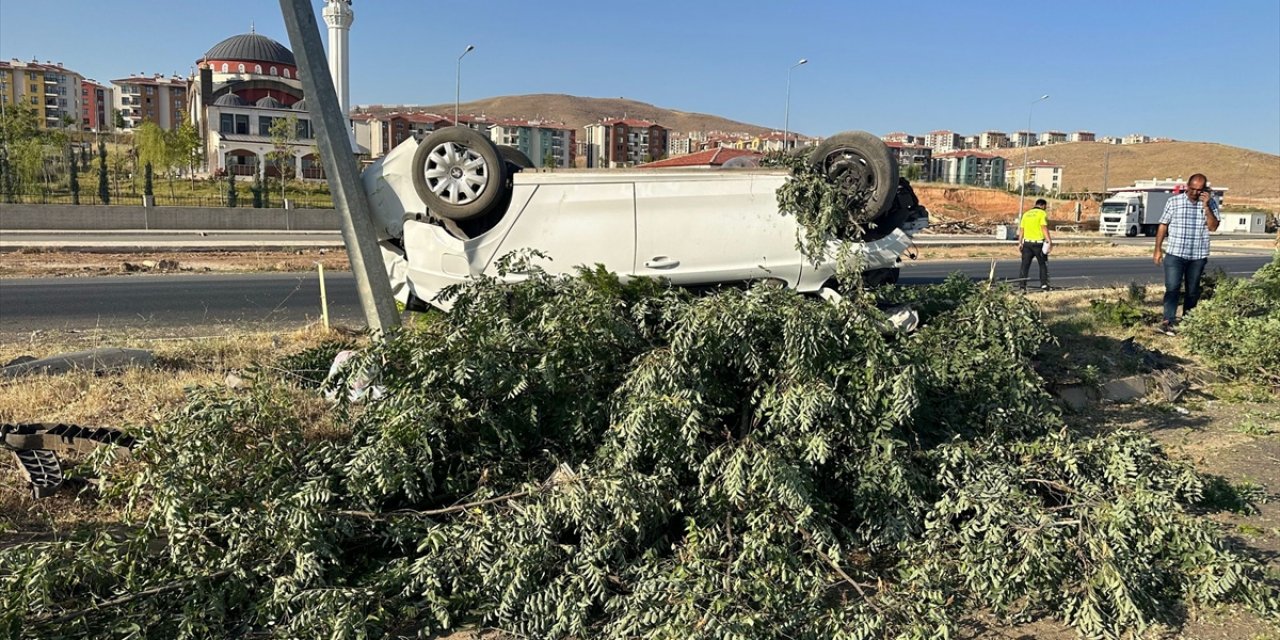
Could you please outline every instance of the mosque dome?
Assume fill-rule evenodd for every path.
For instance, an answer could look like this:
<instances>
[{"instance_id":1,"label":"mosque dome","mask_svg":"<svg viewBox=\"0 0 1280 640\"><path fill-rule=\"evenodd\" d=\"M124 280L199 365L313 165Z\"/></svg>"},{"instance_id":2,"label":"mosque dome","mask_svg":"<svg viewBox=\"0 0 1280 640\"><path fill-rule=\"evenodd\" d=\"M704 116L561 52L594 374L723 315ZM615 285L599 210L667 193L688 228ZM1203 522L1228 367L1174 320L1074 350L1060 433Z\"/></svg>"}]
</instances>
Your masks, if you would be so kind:
<instances>
[{"instance_id":1,"label":"mosque dome","mask_svg":"<svg viewBox=\"0 0 1280 640\"><path fill-rule=\"evenodd\" d=\"M248 104L246 101L239 96L233 93L227 93L217 98L213 104L216 106L244 106Z\"/></svg>"},{"instance_id":2,"label":"mosque dome","mask_svg":"<svg viewBox=\"0 0 1280 640\"><path fill-rule=\"evenodd\" d=\"M294 102L290 107L291 109L301 111L307 111L308 109L305 98Z\"/></svg>"},{"instance_id":3,"label":"mosque dome","mask_svg":"<svg viewBox=\"0 0 1280 640\"><path fill-rule=\"evenodd\" d=\"M207 60L235 60L276 63L285 65L296 66L295 58L291 51L279 42L265 36L254 33L233 36L220 42L207 51L204 57Z\"/></svg>"},{"instance_id":4,"label":"mosque dome","mask_svg":"<svg viewBox=\"0 0 1280 640\"><path fill-rule=\"evenodd\" d=\"M255 103L257 107L277 109L284 108L282 104L278 100L271 96L266 96L261 98Z\"/></svg>"}]
</instances>

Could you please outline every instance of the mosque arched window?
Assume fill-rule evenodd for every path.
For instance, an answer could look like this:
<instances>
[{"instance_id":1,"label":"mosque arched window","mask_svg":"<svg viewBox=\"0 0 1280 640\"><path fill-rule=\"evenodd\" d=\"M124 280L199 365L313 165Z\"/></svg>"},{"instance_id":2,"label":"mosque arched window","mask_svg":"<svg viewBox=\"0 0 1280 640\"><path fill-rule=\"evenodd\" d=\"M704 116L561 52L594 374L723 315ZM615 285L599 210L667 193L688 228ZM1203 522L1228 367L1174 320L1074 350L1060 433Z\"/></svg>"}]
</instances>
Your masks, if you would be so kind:
<instances>
[{"instance_id":1,"label":"mosque arched window","mask_svg":"<svg viewBox=\"0 0 1280 640\"><path fill-rule=\"evenodd\" d=\"M290 78L290 71L287 67L283 70L283 74L284 78Z\"/></svg>"},{"instance_id":2,"label":"mosque arched window","mask_svg":"<svg viewBox=\"0 0 1280 640\"><path fill-rule=\"evenodd\" d=\"M260 65L255 65L254 69L254 73L257 74L262 74L262 66Z\"/></svg>"},{"instance_id":3,"label":"mosque arched window","mask_svg":"<svg viewBox=\"0 0 1280 640\"><path fill-rule=\"evenodd\" d=\"M238 73L244 73L246 69L245 65L242 63L238 65Z\"/></svg>"},{"instance_id":4,"label":"mosque arched window","mask_svg":"<svg viewBox=\"0 0 1280 640\"><path fill-rule=\"evenodd\" d=\"M271 76L278 76L278 71L277 67L273 66L271 66L269 70Z\"/></svg>"},{"instance_id":5,"label":"mosque arched window","mask_svg":"<svg viewBox=\"0 0 1280 640\"><path fill-rule=\"evenodd\" d=\"M226 73L229 71L229 67L228 63L222 63L221 67L221 71L222 73Z\"/></svg>"}]
</instances>

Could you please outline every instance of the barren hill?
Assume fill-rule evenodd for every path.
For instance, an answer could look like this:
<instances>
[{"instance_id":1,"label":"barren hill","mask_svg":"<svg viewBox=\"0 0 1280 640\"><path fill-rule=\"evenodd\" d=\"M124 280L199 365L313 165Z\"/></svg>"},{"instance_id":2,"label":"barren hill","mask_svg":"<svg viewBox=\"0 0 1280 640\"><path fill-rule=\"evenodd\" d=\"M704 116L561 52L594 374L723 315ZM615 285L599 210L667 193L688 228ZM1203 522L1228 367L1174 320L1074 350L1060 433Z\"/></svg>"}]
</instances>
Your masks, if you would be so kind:
<instances>
[{"instance_id":1,"label":"barren hill","mask_svg":"<svg viewBox=\"0 0 1280 640\"><path fill-rule=\"evenodd\" d=\"M687 112L659 107L650 104L623 98L602 98L580 97L561 94L531 94L512 96L502 96L461 103L459 107L462 114L481 114L497 118L546 119L562 122L570 128L580 128L606 118L628 117L648 120L678 132L697 131L714 131L760 133L771 132L769 128L735 121L713 115ZM401 110L420 110L440 114L453 114L454 104L395 107Z\"/></svg>"},{"instance_id":2,"label":"barren hill","mask_svg":"<svg viewBox=\"0 0 1280 640\"><path fill-rule=\"evenodd\" d=\"M1080 142L1037 147L1030 150L1030 160L1044 160L1063 165L1064 191L1100 190L1103 186L1104 162L1107 167L1106 186L1112 188L1131 184L1137 179L1168 178L1185 178L1197 172L1206 174L1214 185L1228 188L1227 202L1280 202L1280 156L1215 143L1193 142L1168 142L1127 145ZM1019 166L1023 158L1023 149L1012 148L993 151L1008 159L1010 167Z\"/></svg>"}]
</instances>

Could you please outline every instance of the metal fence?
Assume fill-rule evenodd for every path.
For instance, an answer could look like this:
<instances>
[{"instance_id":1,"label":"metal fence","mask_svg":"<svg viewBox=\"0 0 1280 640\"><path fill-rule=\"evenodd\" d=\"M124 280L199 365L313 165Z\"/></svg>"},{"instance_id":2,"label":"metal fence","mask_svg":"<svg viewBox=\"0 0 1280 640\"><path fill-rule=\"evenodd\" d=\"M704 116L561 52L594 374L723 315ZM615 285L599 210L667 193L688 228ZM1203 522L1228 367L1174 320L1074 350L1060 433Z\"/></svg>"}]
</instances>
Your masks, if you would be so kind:
<instances>
[{"instance_id":1,"label":"metal fence","mask_svg":"<svg viewBox=\"0 0 1280 640\"><path fill-rule=\"evenodd\" d=\"M206 208L227 207L227 201L225 195L173 195L157 193L154 197L154 204L158 207L202 207ZM70 193L28 193L26 194L0 195L0 202L19 204L47 204L70 205L75 204L73 197ZM290 194L288 198L294 208L319 209L330 209L334 206L329 194ZM116 206L141 206L143 199L141 195L113 195L109 204ZM253 197L247 188L237 193L237 208L253 208ZM102 205L97 192L93 191L80 193L79 205ZM262 208L284 208L278 192L269 194Z\"/></svg>"}]
</instances>

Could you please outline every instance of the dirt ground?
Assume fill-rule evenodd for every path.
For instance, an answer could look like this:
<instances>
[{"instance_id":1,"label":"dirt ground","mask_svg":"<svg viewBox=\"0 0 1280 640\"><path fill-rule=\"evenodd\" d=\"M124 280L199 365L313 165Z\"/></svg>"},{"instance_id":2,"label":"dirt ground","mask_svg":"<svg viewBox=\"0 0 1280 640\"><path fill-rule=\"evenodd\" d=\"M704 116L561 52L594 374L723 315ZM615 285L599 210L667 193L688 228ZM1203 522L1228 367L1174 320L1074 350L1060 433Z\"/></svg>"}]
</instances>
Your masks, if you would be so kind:
<instances>
[{"instance_id":1,"label":"dirt ground","mask_svg":"<svg viewBox=\"0 0 1280 640\"><path fill-rule=\"evenodd\" d=\"M136 252L72 252L29 248L0 254L0 277L14 278L27 277L79 277L127 274L131 273L286 272L314 271L319 263L330 271L350 269L346 251L339 249Z\"/></svg>"}]
</instances>

